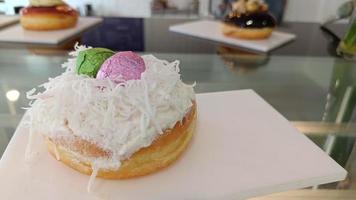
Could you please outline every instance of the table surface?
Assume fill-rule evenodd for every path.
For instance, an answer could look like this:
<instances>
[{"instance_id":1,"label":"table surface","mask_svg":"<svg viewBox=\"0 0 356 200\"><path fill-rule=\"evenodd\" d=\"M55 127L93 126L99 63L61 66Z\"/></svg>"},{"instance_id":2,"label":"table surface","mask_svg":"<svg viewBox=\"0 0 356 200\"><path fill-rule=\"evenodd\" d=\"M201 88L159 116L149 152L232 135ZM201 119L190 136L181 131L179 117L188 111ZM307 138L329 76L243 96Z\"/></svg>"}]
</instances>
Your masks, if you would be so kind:
<instances>
[{"instance_id":1,"label":"table surface","mask_svg":"<svg viewBox=\"0 0 356 200\"><path fill-rule=\"evenodd\" d=\"M196 89L197 93L241 89L253 89L300 130L326 151L330 151L331 156L349 171L349 176L347 180L339 183L324 185L318 188L327 189L343 188L352 191L356 191L356 148L355 144L356 134L356 115L354 110L356 99L356 63L334 57L328 41L321 32L317 24L290 23L279 29L283 30L288 29L297 34L297 40L273 51L270 55L262 54L255 54L198 39L168 32L169 25L188 20L182 19L163 20L159 19L124 19L118 18L119 22L131 20L131 26L145 32L141 43L132 48L142 54L152 53L162 59L181 61L182 80L189 83L197 82ZM0 155L4 151L21 117L28 102L25 96L25 92L52 77L60 74L64 70L59 66L66 60L68 50L39 47L9 46L0 44ZM81 41L99 45L106 42L93 36L106 27L98 27L98 30L93 30L84 34ZM7 92L13 89L20 91L20 98L14 102L9 101L6 96ZM115 43L119 50L123 50L136 42L126 37L126 43ZM336 31L338 35L342 35L342 25L336 25L330 28ZM125 26L119 26L120 33L126 31ZM314 192L301 195L313 197ZM338 199L344 199L339 195L330 195ZM104 26L113 22L104 20ZM137 20L142 24L136 24ZM309 30L310 34L304 34Z\"/></svg>"},{"instance_id":2,"label":"table surface","mask_svg":"<svg viewBox=\"0 0 356 200\"><path fill-rule=\"evenodd\" d=\"M227 45L220 43L206 40L171 32L169 30L169 26L177 24L199 20L196 18L191 19L181 18L128 18L104 17L103 23L82 35L81 42L95 46L105 47L117 50L130 50L151 52L176 53L216 53L219 48ZM292 42L274 50L270 53L274 55L316 56L324 56L322 57L334 56L337 42L335 37L342 37L346 29L346 24L332 24L327 27L335 36L329 34L321 29L320 24L316 23L287 22L279 25L277 30L284 32L288 32L296 34L296 39ZM0 43L0 47L13 48L15 47L20 48L26 47L23 45L19 45ZM62 49L72 45L71 43L64 44L62 43L57 47Z\"/></svg>"},{"instance_id":3,"label":"table surface","mask_svg":"<svg viewBox=\"0 0 356 200\"><path fill-rule=\"evenodd\" d=\"M19 22L19 18L18 16L14 16L2 15L0 13L0 29L1 29L9 25L17 22L18 20Z\"/></svg>"}]
</instances>

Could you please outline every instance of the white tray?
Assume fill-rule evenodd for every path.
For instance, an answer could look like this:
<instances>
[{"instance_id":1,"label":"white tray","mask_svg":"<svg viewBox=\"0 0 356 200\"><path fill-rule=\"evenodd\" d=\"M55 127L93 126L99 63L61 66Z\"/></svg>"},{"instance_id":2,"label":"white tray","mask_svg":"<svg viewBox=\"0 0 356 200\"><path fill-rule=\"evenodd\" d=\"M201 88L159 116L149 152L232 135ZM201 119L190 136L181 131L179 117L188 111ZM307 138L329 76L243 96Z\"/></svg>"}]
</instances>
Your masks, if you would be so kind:
<instances>
[{"instance_id":1,"label":"white tray","mask_svg":"<svg viewBox=\"0 0 356 200\"><path fill-rule=\"evenodd\" d=\"M98 24L102 21L102 18L92 17L80 17L76 26L72 28L68 29L59 30L53 31L31 31L23 29L21 25L17 24L4 29L0 30L0 42L8 42L34 44L44 44L55 45L60 43L71 38L92 27Z\"/></svg>"},{"instance_id":2,"label":"white tray","mask_svg":"<svg viewBox=\"0 0 356 200\"><path fill-rule=\"evenodd\" d=\"M13 24L19 21L19 17L15 15L14 16L4 15L0 15L0 28L2 28L9 25Z\"/></svg>"},{"instance_id":3,"label":"white tray","mask_svg":"<svg viewBox=\"0 0 356 200\"><path fill-rule=\"evenodd\" d=\"M284 44L296 38L294 34L276 31L273 31L271 36L267 39L259 40L248 40L231 38L224 35L221 30L221 22L218 21L203 20L199 21L191 22L170 26L169 29L170 31L192 36L205 39L228 44L254 50L256 51L267 52Z\"/></svg>"},{"instance_id":4,"label":"white tray","mask_svg":"<svg viewBox=\"0 0 356 200\"><path fill-rule=\"evenodd\" d=\"M6 150L0 162L0 191L1 199L21 200L25 199L48 200L78 199L95 200L97 195L105 199L141 200L224 199L232 199L237 200L266 194L332 182L344 179L346 171L335 162L305 136L297 131L292 125L261 98L251 90L201 94L197 95L198 115L197 129L192 142L182 157L170 167L157 173L144 177L127 180L116 180L112 181L97 179L93 189L95 194L88 194L86 188L89 177L81 174L58 162L49 155L41 139L36 139L34 143L36 155L28 164L24 160L25 149L28 138L28 131L21 123Z\"/></svg>"}]
</instances>

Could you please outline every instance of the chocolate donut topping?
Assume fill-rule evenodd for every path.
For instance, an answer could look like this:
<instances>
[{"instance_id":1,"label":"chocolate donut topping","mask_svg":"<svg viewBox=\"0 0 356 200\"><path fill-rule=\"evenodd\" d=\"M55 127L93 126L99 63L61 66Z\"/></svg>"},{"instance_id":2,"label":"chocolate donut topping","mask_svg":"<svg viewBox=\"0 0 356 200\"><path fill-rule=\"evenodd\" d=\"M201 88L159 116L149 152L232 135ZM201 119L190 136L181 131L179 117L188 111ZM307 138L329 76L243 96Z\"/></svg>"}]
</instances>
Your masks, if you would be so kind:
<instances>
[{"instance_id":1,"label":"chocolate donut topping","mask_svg":"<svg viewBox=\"0 0 356 200\"><path fill-rule=\"evenodd\" d=\"M273 16L267 12L256 12L254 13L247 13L239 15L228 15L224 20L225 23L229 23L238 26L242 28L257 28L274 27L276 26L276 22Z\"/></svg>"}]
</instances>

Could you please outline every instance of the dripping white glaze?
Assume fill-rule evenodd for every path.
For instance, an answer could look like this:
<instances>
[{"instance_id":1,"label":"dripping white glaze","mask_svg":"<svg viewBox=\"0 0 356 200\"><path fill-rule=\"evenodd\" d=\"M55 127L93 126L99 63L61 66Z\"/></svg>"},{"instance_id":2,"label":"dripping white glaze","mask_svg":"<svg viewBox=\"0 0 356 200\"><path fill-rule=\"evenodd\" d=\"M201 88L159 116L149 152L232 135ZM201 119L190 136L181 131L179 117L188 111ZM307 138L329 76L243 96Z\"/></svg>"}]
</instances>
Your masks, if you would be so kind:
<instances>
[{"instance_id":1,"label":"dripping white glaze","mask_svg":"<svg viewBox=\"0 0 356 200\"><path fill-rule=\"evenodd\" d=\"M60 155L59 154L57 145L54 145L54 151L56 159L57 160L59 161L60 159Z\"/></svg>"},{"instance_id":2,"label":"dripping white glaze","mask_svg":"<svg viewBox=\"0 0 356 200\"><path fill-rule=\"evenodd\" d=\"M95 182L95 180L97 176L99 169L99 168L94 165L92 168L92 173L89 180L87 187L87 192L90 193L91 193L93 186Z\"/></svg>"}]
</instances>

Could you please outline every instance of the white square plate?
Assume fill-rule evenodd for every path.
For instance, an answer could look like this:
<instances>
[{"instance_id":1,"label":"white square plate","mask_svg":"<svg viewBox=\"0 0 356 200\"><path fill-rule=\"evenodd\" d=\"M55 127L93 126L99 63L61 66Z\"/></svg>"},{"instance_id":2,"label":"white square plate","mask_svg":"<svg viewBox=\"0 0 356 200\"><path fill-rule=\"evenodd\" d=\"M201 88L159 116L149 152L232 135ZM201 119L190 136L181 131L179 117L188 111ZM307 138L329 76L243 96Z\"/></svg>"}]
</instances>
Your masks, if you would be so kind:
<instances>
[{"instance_id":1,"label":"white square plate","mask_svg":"<svg viewBox=\"0 0 356 200\"><path fill-rule=\"evenodd\" d=\"M0 28L7 26L11 24L13 24L19 21L19 17L16 15L12 16L8 15L0 15Z\"/></svg>"},{"instance_id":2,"label":"white square plate","mask_svg":"<svg viewBox=\"0 0 356 200\"><path fill-rule=\"evenodd\" d=\"M221 28L221 22L217 21L205 20L191 22L170 26L169 29L170 31L201 38L219 42L241 47L254 50L256 51L267 52L284 44L296 38L295 34L281 32L277 31L273 31L271 36L267 39L257 40L248 40L232 38L226 36L222 33Z\"/></svg>"},{"instance_id":3,"label":"white square plate","mask_svg":"<svg viewBox=\"0 0 356 200\"><path fill-rule=\"evenodd\" d=\"M102 18L92 17L80 17L76 26L72 28L60 30L50 31L32 31L26 30L22 28L21 24L17 24L0 30L0 42L18 43L35 44L43 44L56 45L75 36L88 29L98 24L102 21Z\"/></svg>"},{"instance_id":4,"label":"white square plate","mask_svg":"<svg viewBox=\"0 0 356 200\"><path fill-rule=\"evenodd\" d=\"M341 167L305 136L297 131L292 125L252 90L197 94L198 116L197 130L189 147L179 160L171 166L159 172L144 177L127 180L105 180L97 179L93 188L94 194L87 194L86 187L90 176L83 175L62 164L50 156L40 137L34 141L34 151L38 153L27 164L24 159L25 151L28 139L28 130L21 123L6 150L0 162L0 191L1 199L21 200L25 199L48 200L78 199L95 200L97 196L111 200L117 199L136 200L229 199L238 200L260 195L294 189L341 180L346 176L346 171Z\"/></svg>"}]
</instances>

